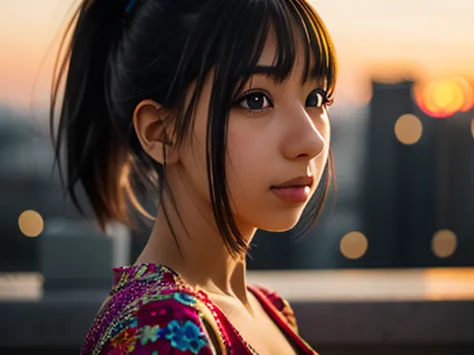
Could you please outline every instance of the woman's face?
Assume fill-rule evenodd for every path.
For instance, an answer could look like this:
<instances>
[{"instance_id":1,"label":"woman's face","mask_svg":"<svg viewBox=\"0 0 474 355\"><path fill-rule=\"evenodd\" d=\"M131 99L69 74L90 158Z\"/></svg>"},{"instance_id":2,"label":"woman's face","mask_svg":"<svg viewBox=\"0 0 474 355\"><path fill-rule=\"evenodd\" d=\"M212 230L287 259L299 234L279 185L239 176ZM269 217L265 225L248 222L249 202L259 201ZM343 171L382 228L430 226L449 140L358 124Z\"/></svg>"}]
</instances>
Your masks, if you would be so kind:
<instances>
[{"instance_id":1,"label":"woman's face","mask_svg":"<svg viewBox=\"0 0 474 355\"><path fill-rule=\"evenodd\" d=\"M309 80L302 85L303 63L297 60L293 71L286 81L278 85L271 76L260 74L254 75L241 94L239 100L231 110L228 126L226 172L230 198L236 223L242 232L248 228L257 228L270 231L285 231L295 226L308 202L314 193L320 181L327 162L330 143L330 125L324 99L323 83ZM197 108L193 134L180 149L179 153L182 177L191 198L198 198L206 206L211 206L208 190L206 170L206 131L208 115L208 108L212 87L212 80L208 80L203 89L202 96ZM277 45L274 35L270 31L259 65L270 70L276 54ZM302 52L296 58L305 58Z\"/></svg>"}]
</instances>

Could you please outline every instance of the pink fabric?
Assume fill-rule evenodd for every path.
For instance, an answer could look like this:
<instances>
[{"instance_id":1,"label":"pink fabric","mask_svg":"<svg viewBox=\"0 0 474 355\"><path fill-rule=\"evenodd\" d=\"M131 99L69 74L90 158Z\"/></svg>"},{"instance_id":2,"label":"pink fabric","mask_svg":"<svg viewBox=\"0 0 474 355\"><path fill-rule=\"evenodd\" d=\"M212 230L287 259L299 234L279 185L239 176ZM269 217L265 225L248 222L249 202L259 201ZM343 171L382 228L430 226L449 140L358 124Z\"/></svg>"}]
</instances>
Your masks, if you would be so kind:
<instances>
[{"instance_id":1,"label":"pink fabric","mask_svg":"<svg viewBox=\"0 0 474 355\"><path fill-rule=\"evenodd\" d=\"M114 268L114 285L110 294L99 311L86 339L81 352L82 355L102 354L113 355L161 355L166 354L189 355L193 354L204 355L218 354L211 333L220 338L225 354L240 355L257 354L243 339L224 314L209 298L203 291L195 289L186 284L175 271L163 265L143 264L129 267ZM269 316L274 320L292 344L298 354L316 354L306 342L299 337L294 314L289 304L275 293L261 287L248 287L250 291L256 296ZM205 315L211 317L213 327L205 327Z\"/></svg>"}]
</instances>

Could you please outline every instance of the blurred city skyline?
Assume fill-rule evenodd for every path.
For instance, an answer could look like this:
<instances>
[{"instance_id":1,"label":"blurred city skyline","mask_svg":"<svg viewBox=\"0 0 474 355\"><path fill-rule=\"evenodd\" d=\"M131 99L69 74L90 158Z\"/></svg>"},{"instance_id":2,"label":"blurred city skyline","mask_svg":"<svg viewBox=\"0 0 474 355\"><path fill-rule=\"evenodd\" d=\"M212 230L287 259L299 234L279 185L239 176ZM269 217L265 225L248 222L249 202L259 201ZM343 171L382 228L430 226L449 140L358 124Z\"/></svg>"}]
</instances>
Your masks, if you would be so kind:
<instances>
[{"instance_id":1,"label":"blurred city skyline","mask_svg":"<svg viewBox=\"0 0 474 355\"><path fill-rule=\"evenodd\" d=\"M331 109L333 135L331 145L334 153L338 184L337 200L311 233L313 237L298 244L293 243L288 232L286 240L270 238L264 233L255 236L259 248L254 249L255 262L249 266L271 268L392 267L430 265L463 265L471 263L474 248L470 217L474 208L474 164L474 69L464 63L474 63L474 49L467 34L474 33L474 2L458 1L446 2L421 0L411 3L405 0L368 1L321 0L313 2L333 35L340 59L341 74L335 104ZM8 251L3 261L3 267L37 268L37 242L23 236L40 236L45 225L55 218L78 218L71 204L63 200L57 176L51 174L53 155L46 125L40 131L38 123L45 122L54 49L53 40L66 20L72 1L44 0L40 6L32 0L6 0L0 16L0 45L7 49L0 58L0 143L0 177L4 199L0 207L6 237L2 250ZM148 237L148 227L134 234L132 254L140 251ZM357 257L347 257L347 246L357 251ZM35 233L26 232L25 224L35 227Z\"/></svg>"},{"instance_id":2,"label":"blurred city skyline","mask_svg":"<svg viewBox=\"0 0 474 355\"><path fill-rule=\"evenodd\" d=\"M420 0L361 0L356 2L348 0L311 0L332 34L338 52L340 65L340 79L336 98L340 105L365 105L370 98L370 79L393 80L403 79L409 76L419 79L436 78L453 75L460 75L472 80L474 76L474 45L470 45L474 31L474 2L459 0L446 1ZM60 29L67 19L68 9L79 1L49 0L3 0L0 15L0 47L4 50L0 60L0 104L20 108L33 103L37 107L45 106L49 95L51 64Z\"/></svg>"}]
</instances>

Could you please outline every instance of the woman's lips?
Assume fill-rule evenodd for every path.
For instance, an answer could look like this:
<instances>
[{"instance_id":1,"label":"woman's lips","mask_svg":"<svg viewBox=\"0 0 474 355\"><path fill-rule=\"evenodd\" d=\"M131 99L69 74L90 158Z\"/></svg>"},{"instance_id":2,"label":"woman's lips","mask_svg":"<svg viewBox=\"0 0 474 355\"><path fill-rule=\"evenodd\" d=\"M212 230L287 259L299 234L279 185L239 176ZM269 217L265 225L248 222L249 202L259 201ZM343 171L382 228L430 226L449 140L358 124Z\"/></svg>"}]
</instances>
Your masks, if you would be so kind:
<instances>
[{"instance_id":1,"label":"woman's lips","mask_svg":"<svg viewBox=\"0 0 474 355\"><path fill-rule=\"evenodd\" d=\"M311 190L310 186L295 186L293 187L272 187L271 190L275 195L283 201L287 203L303 203L308 200L310 196Z\"/></svg>"},{"instance_id":2,"label":"woman's lips","mask_svg":"<svg viewBox=\"0 0 474 355\"><path fill-rule=\"evenodd\" d=\"M272 192L283 201L289 203L302 203L306 202L309 198L311 193L311 188L314 184L314 180L313 176L301 176L296 178L289 180L279 185L271 187Z\"/></svg>"}]
</instances>

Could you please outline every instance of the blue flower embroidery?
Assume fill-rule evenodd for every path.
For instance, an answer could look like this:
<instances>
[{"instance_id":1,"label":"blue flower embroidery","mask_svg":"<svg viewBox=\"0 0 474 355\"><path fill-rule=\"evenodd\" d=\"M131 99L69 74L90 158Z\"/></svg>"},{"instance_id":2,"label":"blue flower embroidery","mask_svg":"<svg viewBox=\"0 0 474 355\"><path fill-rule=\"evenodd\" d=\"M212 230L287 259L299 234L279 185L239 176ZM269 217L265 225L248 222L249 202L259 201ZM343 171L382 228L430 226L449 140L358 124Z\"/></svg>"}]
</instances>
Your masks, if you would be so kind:
<instances>
[{"instance_id":1,"label":"blue flower embroidery","mask_svg":"<svg viewBox=\"0 0 474 355\"><path fill-rule=\"evenodd\" d=\"M192 306L196 303L196 301L195 297L185 293L176 292L175 294L174 292L174 298L179 302L185 305Z\"/></svg>"},{"instance_id":2,"label":"blue flower embroidery","mask_svg":"<svg viewBox=\"0 0 474 355\"><path fill-rule=\"evenodd\" d=\"M209 344L200 329L198 325L197 325L191 321L187 321L181 326L177 320L174 320L169 323L167 328L168 332L166 332L165 337L170 341L172 346L184 352L185 351L189 350L195 354L198 354L202 347L203 347Z\"/></svg>"}]
</instances>

